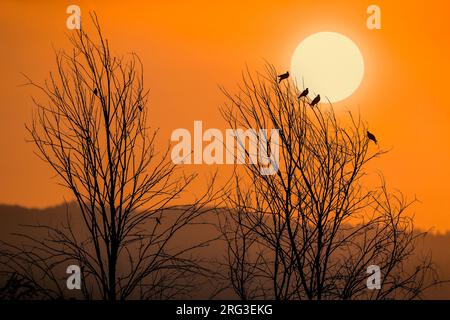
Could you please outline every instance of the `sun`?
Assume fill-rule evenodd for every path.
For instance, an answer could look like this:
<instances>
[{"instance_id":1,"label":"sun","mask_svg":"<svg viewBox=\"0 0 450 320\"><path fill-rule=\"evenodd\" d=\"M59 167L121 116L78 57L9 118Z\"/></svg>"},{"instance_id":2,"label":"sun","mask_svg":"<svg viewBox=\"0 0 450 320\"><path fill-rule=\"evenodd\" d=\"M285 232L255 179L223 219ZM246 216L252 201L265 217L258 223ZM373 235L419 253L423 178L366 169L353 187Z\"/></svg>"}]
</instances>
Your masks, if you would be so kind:
<instances>
[{"instance_id":1,"label":"sun","mask_svg":"<svg viewBox=\"0 0 450 320\"><path fill-rule=\"evenodd\" d=\"M291 72L299 88L308 87L310 93L316 94L320 94L323 102L327 101L326 97L331 102L339 102L349 97L357 90L364 76L364 60L360 50L356 44L349 38L341 34L333 32L320 32L311 35L306 38L298 45L293 54L291 61Z\"/></svg>"}]
</instances>

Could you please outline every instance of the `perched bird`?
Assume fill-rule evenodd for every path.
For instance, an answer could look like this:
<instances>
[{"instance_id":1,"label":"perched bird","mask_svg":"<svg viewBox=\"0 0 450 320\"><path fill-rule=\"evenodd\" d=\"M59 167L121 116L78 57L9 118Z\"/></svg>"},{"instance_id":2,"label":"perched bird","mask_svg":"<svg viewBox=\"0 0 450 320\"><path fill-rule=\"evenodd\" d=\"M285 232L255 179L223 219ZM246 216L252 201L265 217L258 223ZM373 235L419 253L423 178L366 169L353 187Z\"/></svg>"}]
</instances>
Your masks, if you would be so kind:
<instances>
[{"instance_id":1,"label":"perched bird","mask_svg":"<svg viewBox=\"0 0 450 320\"><path fill-rule=\"evenodd\" d=\"M317 95L310 104L312 107L316 105L320 102L320 95Z\"/></svg>"},{"instance_id":2,"label":"perched bird","mask_svg":"<svg viewBox=\"0 0 450 320\"><path fill-rule=\"evenodd\" d=\"M300 95L299 94L298 99L301 99L303 97L307 97L308 93L309 95L309 90L307 87L306 89L302 91Z\"/></svg>"},{"instance_id":3,"label":"perched bird","mask_svg":"<svg viewBox=\"0 0 450 320\"><path fill-rule=\"evenodd\" d=\"M161 224L161 222L159 218L157 216L156 218L156 222L157 224Z\"/></svg>"},{"instance_id":4,"label":"perched bird","mask_svg":"<svg viewBox=\"0 0 450 320\"><path fill-rule=\"evenodd\" d=\"M286 73L279 75L278 76L279 80L279 84L282 80L289 78L289 71L286 72Z\"/></svg>"},{"instance_id":5,"label":"perched bird","mask_svg":"<svg viewBox=\"0 0 450 320\"><path fill-rule=\"evenodd\" d=\"M376 144L377 144L377 140L374 134L373 134L367 130L367 135L368 139L372 141Z\"/></svg>"},{"instance_id":6,"label":"perched bird","mask_svg":"<svg viewBox=\"0 0 450 320\"><path fill-rule=\"evenodd\" d=\"M99 89L95 88L94 87L93 94L97 96L98 94L98 90Z\"/></svg>"},{"instance_id":7,"label":"perched bird","mask_svg":"<svg viewBox=\"0 0 450 320\"><path fill-rule=\"evenodd\" d=\"M139 102L138 107L139 111L141 111L142 113L143 109L142 106Z\"/></svg>"}]
</instances>

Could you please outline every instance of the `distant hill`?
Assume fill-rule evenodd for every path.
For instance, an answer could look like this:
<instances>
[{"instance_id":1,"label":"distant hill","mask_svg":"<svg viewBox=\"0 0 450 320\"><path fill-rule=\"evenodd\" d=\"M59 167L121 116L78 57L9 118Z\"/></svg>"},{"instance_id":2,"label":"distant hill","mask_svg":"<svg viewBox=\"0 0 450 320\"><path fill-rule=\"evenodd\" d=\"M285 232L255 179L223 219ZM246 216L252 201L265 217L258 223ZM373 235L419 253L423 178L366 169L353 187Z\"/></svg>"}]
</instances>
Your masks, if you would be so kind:
<instances>
[{"instance_id":1,"label":"distant hill","mask_svg":"<svg viewBox=\"0 0 450 320\"><path fill-rule=\"evenodd\" d=\"M68 209L73 212L79 209L75 203L68 203L42 209L28 208L16 205L8 205L0 204L0 239L2 240L11 239L12 233L19 232L24 229L20 225L28 225L41 223L42 224L53 224L62 221Z\"/></svg>"},{"instance_id":2,"label":"distant hill","mask_svg":"<svg viewBox=\"0 0 450 320\"><path fill-rule=\"evenodd\" d=\"M42 224L46 224L55 225L64 221L68 209L72 214L77 212L79 207L74 203L69 203L43 209L34 209L11 205L0 205L0 240L6 241L14 243L18 238L12 234L23 232L32 232L37 235L36 231L30 231L31 229L22 227L21 225ZM450 232L443 234L436 234L428 233L417 252L421 254L426 253L431 251L434 262L438 270L441 280L450 279ZM177 241L181 244L185 244L193 241L193 235L198 238L199 236L204 238L213 237L214 231L212 227L196 226L179 234ZM450 299L450 283L429 290L424 296L428 299ZM220 258L225 252L219 243L205 248L202 248L199 254L206 259L211 259ZM208 298L208 292L207 288L199 288L197 298ZM233 297L228 294L220 297L225 298ZM195 230L195 228L203 228L200 230ZM212 219L212 216L207 219Z\"/></svg>"}]
</instances>

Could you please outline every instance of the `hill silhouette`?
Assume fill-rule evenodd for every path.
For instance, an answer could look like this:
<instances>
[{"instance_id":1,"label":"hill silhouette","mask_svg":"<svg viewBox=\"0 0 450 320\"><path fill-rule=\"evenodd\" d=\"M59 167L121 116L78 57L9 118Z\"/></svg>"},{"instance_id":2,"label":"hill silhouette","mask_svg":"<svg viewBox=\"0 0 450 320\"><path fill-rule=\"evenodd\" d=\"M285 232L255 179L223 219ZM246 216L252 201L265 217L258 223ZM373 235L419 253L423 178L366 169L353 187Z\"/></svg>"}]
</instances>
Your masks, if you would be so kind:
<instances>
[{"instance_id":1,"label":"hill silhouette","mask_svg":"<svg viewBox=\"0 0 450 320\"><path fill-rule=\"evenodd\" d=\"M70 211L75 227L77 224L77 214L78 208L76 203L73 202L59 205L41 209L33 208L28 208L16 205L0 205L0 240L15 244L19 244L22 240L16 233L25 233L37 237L43 236L43 234L39 234L40 230L26 227L26 225L50 225L55 226L65 221L66 213ZM447 251L450 246L450 231L443 234L428 233L420 244L416 251L416 259L427 253L431 252L433 260L439 273L441 280L445 280L450 279L450 256ZM182 232L177 236L175 245L183 245L194 242L214 238L215 232L215 228L211 226L205 225L195 225L190 227ZM197 249L196 254L206 261L214 261L223 257L225 250L224 244L220 242L215 242L206 247ZM450 283L446 283L430 289L425 292L424 299L450 299ZM206 299L211 297L213 290L209 283L204 283L204 286L200 288L193 294L192 298ZM214 297L224 299L235 299L236 297L229 291L225 291ZM215 215L212 213L204 218L206 223L215 221Z\"/></svg>"}]
</instances>

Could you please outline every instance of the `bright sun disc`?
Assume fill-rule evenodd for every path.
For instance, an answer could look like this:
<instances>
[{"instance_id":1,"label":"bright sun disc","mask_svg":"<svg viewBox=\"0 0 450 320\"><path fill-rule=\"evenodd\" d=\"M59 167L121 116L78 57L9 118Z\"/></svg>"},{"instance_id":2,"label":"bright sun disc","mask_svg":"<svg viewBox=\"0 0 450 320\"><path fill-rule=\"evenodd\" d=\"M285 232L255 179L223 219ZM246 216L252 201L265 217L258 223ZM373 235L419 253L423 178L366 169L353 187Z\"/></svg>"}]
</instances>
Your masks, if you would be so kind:
<instances>
[{"instance_id":1,"label":"bright sun disc","mask_svg":"<svg viewBox=\"0 0 450 320\"><path fill-rule=\"evenodd\" d=\"M357 45L350 39L342 34L331 32L319 32L311 35L303 40L297 47L291 59L291 73L300 88L304 86L309 88L310 94L320 94L324 103L327 97L330 102L337 102L345 99L354 93L359 86L363 78L364 72L364 61L361 53Z\"/></svg>"}]
</instances>

